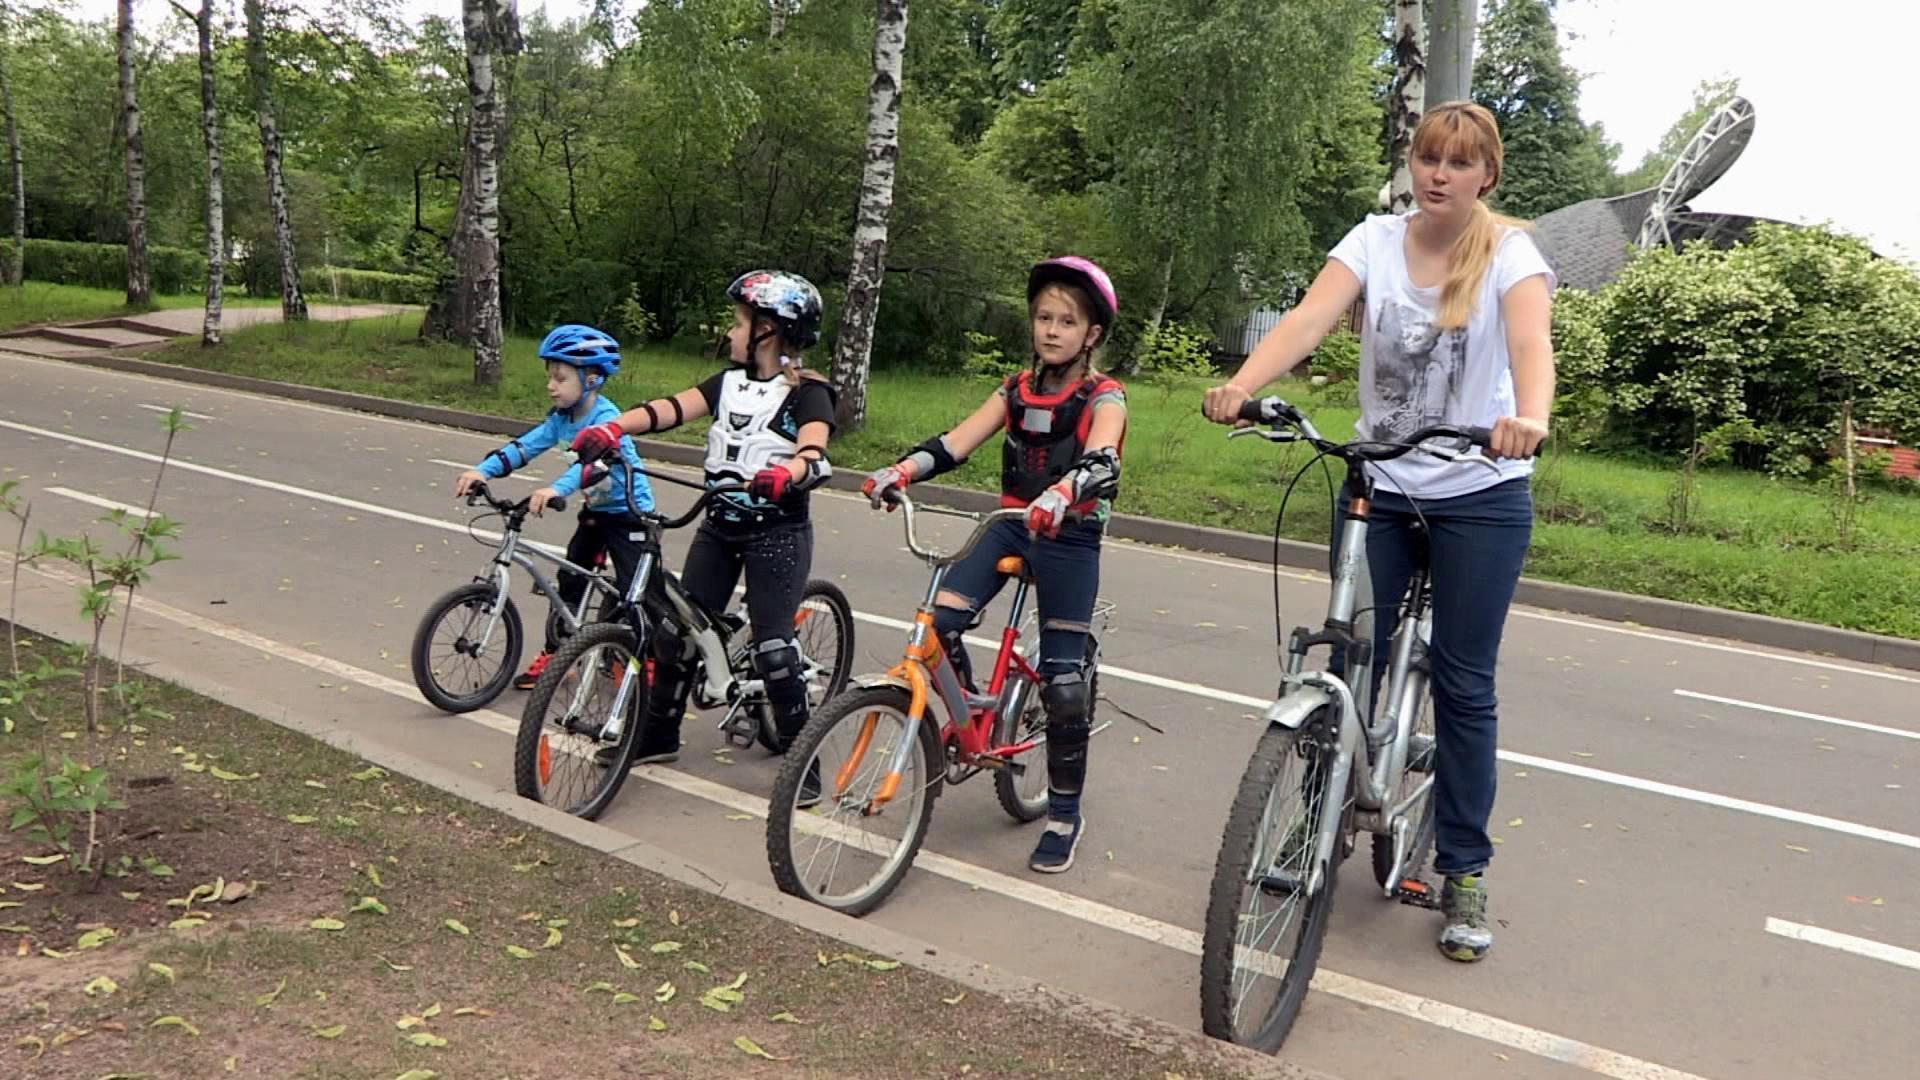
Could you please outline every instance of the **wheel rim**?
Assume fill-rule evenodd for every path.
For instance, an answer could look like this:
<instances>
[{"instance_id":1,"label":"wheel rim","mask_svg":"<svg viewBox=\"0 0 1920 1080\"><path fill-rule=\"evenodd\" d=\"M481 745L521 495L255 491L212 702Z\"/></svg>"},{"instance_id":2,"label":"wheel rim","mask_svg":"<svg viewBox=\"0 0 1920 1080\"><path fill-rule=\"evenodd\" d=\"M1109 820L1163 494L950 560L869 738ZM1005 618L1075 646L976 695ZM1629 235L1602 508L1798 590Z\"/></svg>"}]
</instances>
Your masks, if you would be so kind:
<instances>
[{"instance_id":1,"label":"wheel rim","mask_svg":"<svg viewBox=\"0 0 1920 1080\"><path fill-rule=\"evenodd\" d=\"M597 732L611 715L619 684L619 677L632 653L620 645L603 642L578 654L560 675L546 706L537 753L538 798L542 803L574 813L593 802L608 783L610 769L626 765L600 762L600 751L613 745L599 740ZM628 725L639 723L637 704L644 695L630 690L626 710Z\"/></svg>"},{"instance_id":2,"label":"wheel rim","mask_svg":"<svg viewBox=\"0 0 1920 1080\"><path fill-rule=\"evenodd\" d=\"M494 627L494 634L485 654L475 653L474 645L483 635L491 617L487 598L473 597L446 611L434 626L427 648L428 669L435 684L451 698L467 698L486 690L501 674L500 659L505 658L505 624Z\"/></svg>"},{"instance_id":3,"label":"wheel rim","mask_svg":"<svg viewBox=\"0 0 1920 1080\"><path fill-rule=\"evenodd\" d=\"M1322 746L1307 732L1281 760L1264 809L1237 913L1230 995L1231 1015L1236 1041L1251 1042L1279 1009L1285 988L1283 984L1299 942L1313 895L1303 887L1288 889L1282 883L1305 883L1310 879L1313 841L1322 824L1324 809L1309 793L1319 785L1318 773L1326 764Z\"/></svg>"},{"instance_id":4,"label":"wheel rim","mask_svg":"<svg viewBox=\"0 0 1920 1080\"><path fill-rule=\"evenodd\" d=\"M846 714L825 733L808 760L818 768L821 784L820 803L810 810L792 806L786 842L796 878L807 898L833 908L860 905L882 889L908 855L935 777L926 775L927 765L919 747L912 747L895 794L876 815L864 813L884 785L889 764L907 733L907 717L896 705L877 705Z\"/></svg>"},{"instance_id":5,"label":"wheel rim","mask_svg":"<svg viewBox=\"0 0 1920 1080\"><path fill-rule=\"evenodd\" d=\"M824 595L814 594L804 598L796 616L796 643L802 655L809 709L818 709L831 695L834 677L841 663L843 635L839 613Z\"/></svg>"},{"instance_id":6,"label":"wheel rim","mask_svg":"<svg viewBox=\"0 0 1920 1080\"><path fill-rule=\"evenodd\" d=\"M1025 807L1034 808L1044 804L1047 798L1049 777L1046 744L1046 717L1036 689L1029 697L1029 702L1021 721L1015 728L1012 742L1017 743L1033 740L1035 744L1032 748L1012 760L1024 769L1014 777L1014 795Z\"/></svg>"}]
</instances>

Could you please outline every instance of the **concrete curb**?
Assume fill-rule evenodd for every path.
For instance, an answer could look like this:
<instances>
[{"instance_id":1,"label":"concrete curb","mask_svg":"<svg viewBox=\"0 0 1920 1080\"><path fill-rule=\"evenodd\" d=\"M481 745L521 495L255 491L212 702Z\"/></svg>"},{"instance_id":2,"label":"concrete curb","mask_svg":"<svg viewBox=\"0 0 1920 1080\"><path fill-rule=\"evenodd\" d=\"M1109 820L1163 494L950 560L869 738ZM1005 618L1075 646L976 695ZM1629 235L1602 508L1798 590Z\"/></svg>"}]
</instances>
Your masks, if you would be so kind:
<instances>
[{"instance_id":1,"label":"concrete curb","mask_svg":"<svg viewBox=\"0 0 1920 1080\"><path fill-rule=\"evenodd\" d=\"M952 951L942 951L926 941L831 911L750 882L727 880L693 862L618 830L583 820L330 725L295 716L270 695L234 688L194 670L130 651L128 666L238 709L591 850L705 893L867 952L884 955L977 992L1086 1025L1111 1038L1160 1054L1178 1053L1203 1066L1258 1080L1339 1080L1332 1074L1311 1070L1150 1017L1052 987L1029 977L995 968ZM23 619L20 625L57 641L66 638Z\"/></svg>"},{"instance_id":2,"label":"concrete curb","mask_svg":"<svg viewBox=\"0 0 1920 1080\"><path fill-rule=\"evenodd\" d=\"M1523 577L1515 601L1533 607L1877 665L1920 670L1920 641ZM489 434L518 435L528 427L527 421L181 366L124 356L104 355L41 357L90 367L254 393ZM1265 563L1277 557L1275 541L1267 536L1116 513L1107 530L1112 538ZM934 485L915 486L941 505L979 513L997 507L997 497L985 492ZM1327 564L1326 546L1284 539L1277 546L1278 561L1285 566L1324 571ZM675 464L698 467L704 455L698 447L641 438L645 454ZM839 472L829 484L836 489L856 490L862 477Z\"/></svg>"}]
</instances>

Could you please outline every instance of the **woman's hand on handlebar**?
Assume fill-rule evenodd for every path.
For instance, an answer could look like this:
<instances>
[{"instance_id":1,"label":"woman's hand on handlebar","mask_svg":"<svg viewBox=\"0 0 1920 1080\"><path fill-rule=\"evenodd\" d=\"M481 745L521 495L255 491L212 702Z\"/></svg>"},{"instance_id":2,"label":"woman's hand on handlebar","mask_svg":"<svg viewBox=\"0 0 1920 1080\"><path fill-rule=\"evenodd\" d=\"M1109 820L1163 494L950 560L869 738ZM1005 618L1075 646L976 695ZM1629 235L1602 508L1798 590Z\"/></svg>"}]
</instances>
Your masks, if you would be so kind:
<instances>
[{"instance_id":1,"label":"woman's hand on handlebar","mask_svg":"<svg viewBox=\"0 0 1920 1080\"><path fill-rule=\"evenodd\" d=\"M1206 418L1215 423L1243 426L1247 423L1239 418L1241 406L1253 396L1248 390L1232 383L1228 383L1208 389L1205 393L1201 410Z\"/></svg>"},{"instance_id":2,"label":"woman's hand on handlebar","mask_svg":"<svg viewBox=\"0 0 1920 1080\"><path fill-rule=\"evenodd\" d=\"M528 507L531 513L540 517L549 503L562 499L560 495L553 487L543 487L534 491L528 498Z\"/></svg>"},{"instance_id":3,"label":"woman's hand on handlebar","mask_svg":"<svg viewBox=\"0 0 1920 1080\"><path fill-rule=\"evenodd\" d=\"M482 473L476 470L468 470L463 472L458 476L454 494L456 498L464 497L476 486L484 486L488 478Z\"/></svg>"},{"instance_id":4,"label":"woman's hand on handlebar","mask_svg":"<svg viewBox=\"0 0 1920 1080\"><path fill-rule=\"evenodd\" d=\"M1549 433L1549 427L1546 422L1529 418L1509 416L1500 418L1492 428L1488 448L1489 456L1496 458L1526 458L1536 456Z\"/></svg>"}]
</instances>

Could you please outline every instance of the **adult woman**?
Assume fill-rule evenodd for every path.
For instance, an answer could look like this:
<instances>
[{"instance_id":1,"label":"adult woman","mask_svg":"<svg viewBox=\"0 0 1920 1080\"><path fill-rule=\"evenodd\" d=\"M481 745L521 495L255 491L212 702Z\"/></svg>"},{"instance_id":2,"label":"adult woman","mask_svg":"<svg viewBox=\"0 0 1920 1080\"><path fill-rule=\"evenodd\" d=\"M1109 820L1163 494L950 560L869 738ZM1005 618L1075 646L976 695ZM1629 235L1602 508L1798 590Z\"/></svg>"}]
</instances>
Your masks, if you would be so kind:
<instances>
[{"instance_id":1,"label":"adult woman","mask_svg":"<svg viewBox=\"0 0 1920 1080\"><path fill-rule=\"evenodd\" d=\"M1368 552L1375 597L1399 597L1409 577L1416 503L1429 528L1434 604L1432 679L1437 743L1435 769L1436 871L1443 875L1441 951L1451 958L1471 963L1491 947L1484 873L1493 853L1487 829L1496 787L1496 666L1500 637L1531 534L1530 459L1546 437L1555 381L1549 323L1554 276L1524 231L1490 211L1483 201L1500 180L1503 150L1495 119L1471 103L1447 103L1428 111L1415 132L1410 155L1417 209L1406 216L1372 215L1341 240L1302 301L1269 333L1230 382L1206 392L1204 410L1214 422L1232 423L1242 402L1306 357L1365 293L1359 436L1393 442L1433 423L1491 427L1493 470L1480 463L1450 463L1414 454L1373 470L1379 486L1371 517Z\"/></svg>"}]
</instances>

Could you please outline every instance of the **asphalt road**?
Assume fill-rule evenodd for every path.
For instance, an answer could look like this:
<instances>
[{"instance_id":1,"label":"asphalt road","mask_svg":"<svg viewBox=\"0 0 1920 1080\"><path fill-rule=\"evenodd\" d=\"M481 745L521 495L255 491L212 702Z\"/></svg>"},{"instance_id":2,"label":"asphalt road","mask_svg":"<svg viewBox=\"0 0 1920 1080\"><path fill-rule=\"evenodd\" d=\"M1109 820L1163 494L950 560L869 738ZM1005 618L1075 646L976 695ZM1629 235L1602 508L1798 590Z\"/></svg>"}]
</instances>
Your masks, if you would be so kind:
<instances>
[{"instance_id":1,"label":"asphalt road","mask_svg":"<svg viewBox=\"0 0 1920 1080\"><path fill-rule=\"evenodd\" d=\"M1486 963L1457 966L1434 950L1437 915L1381 901L1361 860L1348 864L1316 988L1285 1050L1289 1059L1347 1077L1452 1075L1770 1078L1909 1078L1920 1046L1912 1019L1920 973L1920 677L1520 608L1510 621L1501 675L1503 734L1492 895L1498 942ZM405 665L409 638L423 607L485 562L451 493L455 464L475 461L496 439L223 391L4 355L0 360L0 479L22 480L38 528L57 535L93 528L107 505L145 506L167 404L196 412L162 488L160 509L185 523L179 561L158 568L140 640L230 684L270 688L292 707L509 787L516 693L469 719L443 716L414 695ZM983 778L945 793L918 869L873 920L931 943L1101 999L1197 1028L1197 936L1221 824L1274 682L1272 570L1265 566L1113 543L1104 561L1102 595L1118 605L1105 645L1104 693L1165 733L1122 719L1095 740L1086 805L1089 832L1076 867L1047 878L1024 869L1035 832L1004 817ZM719 733L690 720L683 760L628 786L604 821L733 877L766 882L762 821L734 819L763 808L775 763L755 749L718 758ZM856 672L888 667L925 585L924 569L903 551L899 524L842 495L816 497L817 574L840 582L858 611ZM1318 620L1325 580L1287 571L1279 586L1287 621ZM548 517L532 534L564 544L570 519ZM667 505L684 505L686 492L662 486ZM519 598L537 634L538 601Z\"/></svg>"}]
</instances>

